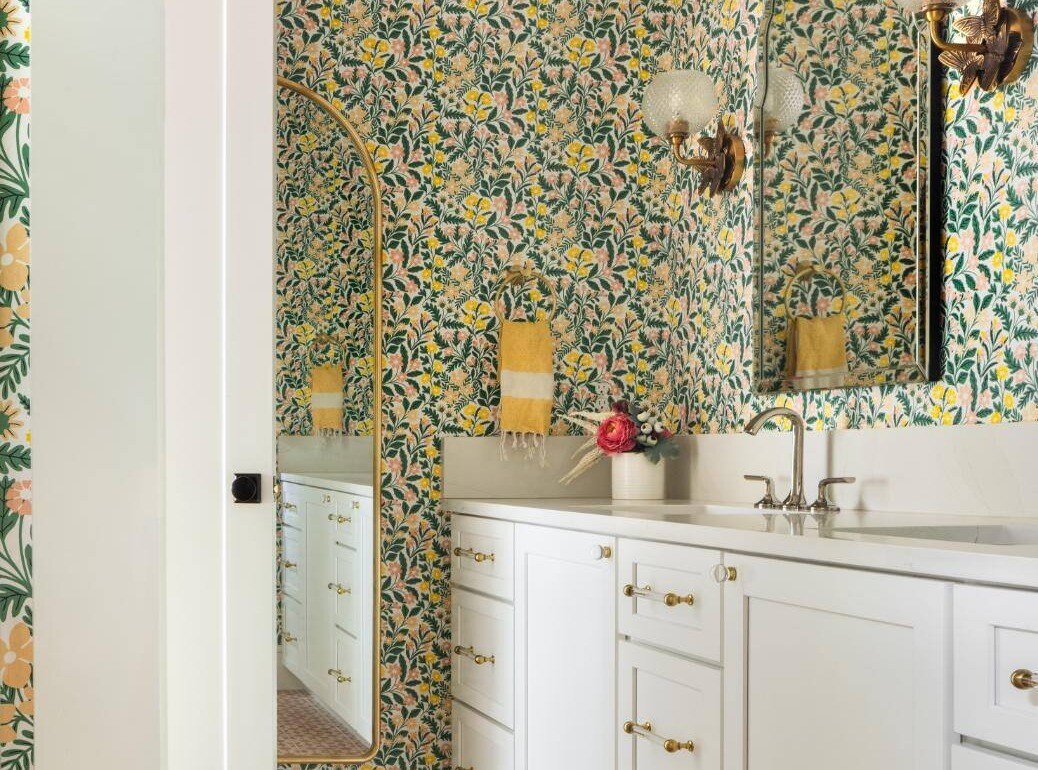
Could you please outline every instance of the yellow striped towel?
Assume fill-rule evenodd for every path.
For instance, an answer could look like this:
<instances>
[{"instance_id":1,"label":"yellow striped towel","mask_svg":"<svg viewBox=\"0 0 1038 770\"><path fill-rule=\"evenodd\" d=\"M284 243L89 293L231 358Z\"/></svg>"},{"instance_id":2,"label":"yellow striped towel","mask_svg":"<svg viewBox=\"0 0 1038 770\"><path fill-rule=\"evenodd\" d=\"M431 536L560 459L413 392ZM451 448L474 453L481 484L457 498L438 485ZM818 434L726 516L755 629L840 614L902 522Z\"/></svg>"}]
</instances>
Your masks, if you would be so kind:
<instances>
[{"instance_id":1,"label":"yellow striped towel","mask_svg":"<svg viewBox=\"0 0 1038 770\"><path fill-rule=\"evenodd\" d=\"M501 392L500 419L503 447L509 434L515 447L521 441L529 458L539 447L542 461L545 456L545 439L549 430L554 397L554 347L549 321L523 322L504 321L502 325L500 347L500 374Z\"/></svg>"},{"instance_id":2,"label":"yellow striped towel","mask_svg":"<svg viewBox=\"0 0 1038 770\"><path fill-rule=\"evenodd\" d=\"M343 431L344 409L344 379L341 367L336 364L311 368L311 411L314 431L314 435L341 435Z\"/></svg>"}]
</instances>

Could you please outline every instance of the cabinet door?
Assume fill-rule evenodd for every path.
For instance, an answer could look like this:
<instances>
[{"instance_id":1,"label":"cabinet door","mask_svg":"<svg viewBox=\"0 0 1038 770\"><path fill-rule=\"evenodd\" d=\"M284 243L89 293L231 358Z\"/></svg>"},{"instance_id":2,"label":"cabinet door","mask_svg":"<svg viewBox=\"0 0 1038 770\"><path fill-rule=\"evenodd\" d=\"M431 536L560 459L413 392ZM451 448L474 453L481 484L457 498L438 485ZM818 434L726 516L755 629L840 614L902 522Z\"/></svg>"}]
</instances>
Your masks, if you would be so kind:
<instances>
[{"instance_id":1,"label":"cabinet door","mask_svg":"<svg viewBox=\"0 0 1038 770\"><path fill-rule=\"evenodd\" d=\"M307 523L306 528L306 602L307 671L310 683L315 683L315 693L327 702L332 696L332 686L328 673L334 662L333 637L332 633L334 605L333 592L329 590L328 584L334 582L333 552L334 502L327 502L328 493L314 488L305 488L304 499Z\"/></svg>"},{"instance_id":2,"label":"cabinet door","mask_svg":"<svg viewBox=\"0 0 1038 770\"><path fill-rule=\"evenodd\" d=\"M453 705L452 724L453 742L451 767L469 770L513 770L513 737L512 733L476 712L457 702Z\"/></svg>"},{"instance_id":3,"label":"cabinet door","mask_svg":"<svg viewBox=\"0 0 1038 770\"><path fill-rule=\"evenodd\" d=\"M306 649L305 644L305 612L302 605L293 598L286 596L283 601L283 625L282 658L283 663L287 669L298 676L305 676Z\"/></svg>"},{"instance_id":4,"label":"cabinet door","mask_svg":"<svg viewBox=\"0 0 1038 770\"><path fill-rule=\"evenodd\" d=\"M722 677L720 669L621 640L619 650L618 719L624 728L619 734L619 770L720 770L722 763L722 729L721 725Z\"/></svg>"},{"instance_id":5,"label":"cabinet door","mask_svg":"<svg viewBox=\"0 0 1038 770\"><path fill-rule=\"evenodd\" d=\"M616 726L615 715L615 652L616 648L614 539L601 536L522 525L515 527L516 551L515 619L517 668L516 767L522 770L572 770L576 768L615 769Z\"/></svg>"},{"instance_id":6,"label":"cabinet door","mask_svg":"<svg viewBox=\"0 0 1038 770\"><path fill-rule=\"evenodd\" d=\"M728 557L738 575L725 587L725 770L879 770L942 770L948 766L950 747L950 586L935 581L747 557Z\"/></svg>"}]
</instances>

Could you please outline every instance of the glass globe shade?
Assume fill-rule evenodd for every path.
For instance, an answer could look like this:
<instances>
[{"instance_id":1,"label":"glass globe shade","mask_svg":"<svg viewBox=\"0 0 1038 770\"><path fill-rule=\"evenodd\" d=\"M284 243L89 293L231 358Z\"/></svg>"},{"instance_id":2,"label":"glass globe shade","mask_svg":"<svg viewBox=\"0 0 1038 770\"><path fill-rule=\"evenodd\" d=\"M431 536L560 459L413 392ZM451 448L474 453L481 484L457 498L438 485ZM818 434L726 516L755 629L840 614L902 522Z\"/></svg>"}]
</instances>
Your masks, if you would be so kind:
<instances>
[{"instance_id":1,"label":"glass globe shade","mask_svg":"<svg viewBox=\"0 0 1038 770\"><path fill-rule=\"evenodd\" d=\"M768 68L767 89L763 106L763 112L770 128L777 132L785 132L796 126L805 107L805 91L797 73L790 69L769 63Z\"/></svg>"},{"instance_id":2,"label":"glass globe shade","mask_svg":"<svg viewBox=\"0 0 1038 770\"><path fill-rule=\"evenodd\" d=\"M658 73L646 88L643 99L642 108L646 124L652 133L664 139L668 138L667 127L674 120L686 121L692 134L699 133L716 114L718 106L714 83L710 77L699 71L682 69Z\"/></svg>"}]
</instances>

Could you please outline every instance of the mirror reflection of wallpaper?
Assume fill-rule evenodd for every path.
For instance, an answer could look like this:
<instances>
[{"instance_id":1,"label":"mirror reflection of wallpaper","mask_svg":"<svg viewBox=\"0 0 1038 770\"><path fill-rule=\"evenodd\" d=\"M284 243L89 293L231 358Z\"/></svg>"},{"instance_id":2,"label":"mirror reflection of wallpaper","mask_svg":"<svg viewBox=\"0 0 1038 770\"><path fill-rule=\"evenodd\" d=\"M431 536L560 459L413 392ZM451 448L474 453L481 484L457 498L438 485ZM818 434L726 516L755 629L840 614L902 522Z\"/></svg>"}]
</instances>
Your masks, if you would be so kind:
<instances>
[{"instance_id":1,"label":"mirror reflection of wallpaper","mask_svg":"<svg viewBox=\"0 0 1038 770\"><path fill-rule=\"evenodd\" d=\"M276 372L278 434L312 435L313 425L310 409L312 368L325 365L342 365L344 376L344 435L371 436L373 293L372 275L373 245L371 192L360 159L346 134L314 104L303 97L281 89L278 102L278 126ZM332 335L342 346L318 343L318 335Z\"/></svg>"},{"instance_id":2,"label":"mirror reflection of wallpaper","mask_svg":"<svg viewBox=\"0 0 1038 770\"><path fill-rule=\"evenodd\" d=\"M866 375L870 370L912 367L917 348L916 203L918 178L926 169L916 163L916 136L925 130L927 104L917 108L916 24L891 0L870 0L849 5L839 0L790 0L776 3L768 38L768 63L795 72L803 86L806 104L796 127L777 134L764 160L762 221L764 306L762 377L766 383L782 385L787 363L787 313L784 297L799 263L810 263L835 272L847 285L847 363L857 382L895 381L896 375ZM830 276L817 274L794 283L790 304L795 316L824 316L842 310L838 282Z\"/></svg>"}]
</instances>

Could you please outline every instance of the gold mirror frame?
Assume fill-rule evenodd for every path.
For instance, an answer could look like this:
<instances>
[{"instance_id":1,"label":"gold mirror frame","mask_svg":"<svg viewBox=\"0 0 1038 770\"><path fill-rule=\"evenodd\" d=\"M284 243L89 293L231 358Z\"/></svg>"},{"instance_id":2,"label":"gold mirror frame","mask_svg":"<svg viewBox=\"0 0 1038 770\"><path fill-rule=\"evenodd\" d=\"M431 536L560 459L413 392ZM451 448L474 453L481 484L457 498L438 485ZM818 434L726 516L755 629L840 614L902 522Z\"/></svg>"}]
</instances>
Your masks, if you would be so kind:
<instances>
[{"instance_id":1,"label":"gold mirror frame","mask_svg":"<svg viewBox=\"0 0 1038 770\"><path fill-rule=\"evenodd\" d=\"M339 757L315 756L277 756L278 765L335 764L355 764L371 760L379 750L381 742L380 662L381 658L381 512L382 344L383 207L381 186L374 162L360 134L350 121L326 99L310 89L284 77L277 76L277 86L293 92L311 101L336 122L346 134L360 157L372 192L373 270L374 313L373 326L372 438L373 450L372 485L373 504L372 525L373 534L372 553L373 568L372 627L373 638L372 683L372 735L370 749L361 756Z\"/></svg>"}]
</instances>

